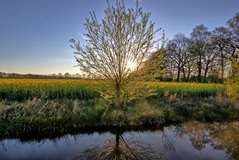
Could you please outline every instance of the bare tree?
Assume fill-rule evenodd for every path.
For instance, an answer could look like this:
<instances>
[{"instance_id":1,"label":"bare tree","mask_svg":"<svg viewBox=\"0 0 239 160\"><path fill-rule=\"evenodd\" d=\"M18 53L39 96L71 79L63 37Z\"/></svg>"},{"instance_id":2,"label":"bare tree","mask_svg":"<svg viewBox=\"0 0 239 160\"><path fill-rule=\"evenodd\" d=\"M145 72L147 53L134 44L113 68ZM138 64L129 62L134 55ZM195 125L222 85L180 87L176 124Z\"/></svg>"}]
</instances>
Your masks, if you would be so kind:
<instances>
[{"instance_id":1,"label":"bare tree","mask_svg":"<svg viewBox=\"0 0 239 160\"><path fill-rule=\"evenodd\" d=\"M230 51L230 56L229 60L230 60L233 66L235 62L238 62L239 63L238 61L239 57L239 12L237 12L232 18L227 21L227 25L228 25L230 30L232 33L232 39L230 49L231 53ZM238 70L234 70L235 68L236 67L232 67L232 74L238 74Z\"/></svg>"},{"instance_id":2,"label":"bare tree","mask_svg":"<svg viewBox=\"0 0 239 160\"><path fill-rule=\"evenodd\" d=\"M238 58L237 52L239 49L239 12L237 12L232 18L227 21L227 26L228 24L229 28L233 34L232 39L232 46L234 49L231 54L233 56L231 57Z\"/></svg>"},{"instance_id":3,"label":"bare tree","mask_svg":"<svg viewBox=\"0 0 239 160\"><path fill-rule=\"evenodd\" d=\"M67 78L71 77L70 73L66 72L64 75L65 78Z\"/></svg>"},{"instance_id":4,"label":"bare tree","mask_svg":"<svg viewBox=\"0 0 239 160\"><path fill-rule=\"evenodd\" d=\"M189 59L190 55L188 51L189 43L189 38L187 38L184 34L180 33L179 33L175 35L173 39L169 41L167 45L168 55L170 60L174 62L172 63L175 64L175 67L177 71L177 81L181 80L180 79L181 71L183 74L184 79L186 79L186 70L185 68Z\"/></svg>"},{"instance_id":5,"label":"bare tree","mask_svg":"<svg viewBox=\"0 0 239 160\"><path fill-rule=\"evenodd\" d=\"M215 57L216 59L214 60L218 61L218 65L220 66L221 75L220 78L222 79L224 78L225 68L227 64L228 58L228 56L233 48L231 47L232 35L232 34L228 28L224 27L217 27L212 31L212 35L211 40L213 47L213 51L216 57Z\"/></svg>"},{"instance_id":6,"label":"bare tree","mask_svg":"<svg viewBox=\"0 0 239 160\"><path fill-rule=\"evenodd\" d=\"M56 75L60 78L64 77L63 76L63 74L62 73L58 73L58 75Z\"/></svg>"},{"instance_id":7,"label":"bare tree","mask_svg":"<svg viewBox=\"0 0 239 160\"><path fill-rule=\"evenodd\" d=\"M201 82L202 80L202 69L204 64L203 63L203 57L206 53L207 55L208 44L210 40L211 31L210 33L207 28L207 27L202 24L197 26L193 29L193 30L191 34L191 38L192 44L191 42L190 52L194 54L194 55L197 59L198 71L198 82Z\"/></svg>"},{"instance_id":8,"label":"bare tree","mask_svg":"<svg viewBox=\"0 0 239 160\"><path fill-rule=\"evenodd\" d=\"M110 91L115 100L115 105L117 108L121 106L122 100L124 96L125 89L132 80L132 73L136 71L141 66L143 62L148 56L155 44L154 37L155 33L159 30L154 30L154 24L150 21L149 23L150 13L144 13L141 7L138 6L138 0L136 0L136 9L125 7L124 0L120 1L117 0L115 6L110 4L108 0L107 1L107 8L104 10L105 16L101 22L98 21L94 11L90 13L90 18L87 18L85 25L87 33L85 35L87 38L86 45L81 46L79 41L77 42L73 39L69 40L74 44L70 46L75 49L75 54L79 55L79 57L75 57L79 67L82 72L88 74L105 78L108 85L109 86L108 91Z\"/></svg>"},{"instance_id":9,"label":"bare tree","mask_svg":"<svg viewBox=\"0 0 239 160\"><path fill-rule=\"evenodd\" d=\"M202 67L203 71L204 69L203 82L207 82L207 76L210 68L211 69L212 69L214 64L214 62L216 55L214 52L213 47L211 43L208 43L207 46L207 51L205 55L204 53L202 57L204 64Z\"/></svg>"},{"instance_id":10,"label":"bare tree","mask_svg":"<svg viewBox=\"0 0 239 160\"><path fill-rule=\"evenodd\" d=\"M126 160L130 159L141 160L158 160L163 159L163 154L154 150L152 144L144 142L144 141L135 140L135 138L128 137L124 138L123 133L119 132L118 128L115 134L115 138L110 138L105 141L104 141L98 145L90 147L85 150L74 158L74 160L82 159L91 160L109 160L107 159L114 160ZM162 134L162 141L164 141L167 143L163 143L163 147L169 149L167 150L171 150L174 149L174 145L169 141L173 141L171 139L167 139L167 135ZM169 143L173 145L168 145Z\"/></svg>"}]
</instances>

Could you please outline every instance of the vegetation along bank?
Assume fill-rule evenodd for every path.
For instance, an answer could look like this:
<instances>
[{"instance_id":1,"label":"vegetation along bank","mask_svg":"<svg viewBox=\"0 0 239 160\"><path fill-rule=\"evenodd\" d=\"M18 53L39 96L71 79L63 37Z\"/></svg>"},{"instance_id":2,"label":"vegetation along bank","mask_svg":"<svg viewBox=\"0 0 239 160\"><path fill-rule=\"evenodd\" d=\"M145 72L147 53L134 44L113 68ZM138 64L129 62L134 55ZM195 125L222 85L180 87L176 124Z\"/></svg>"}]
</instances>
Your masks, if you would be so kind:
<instances>
[{"instance_id":1,"label":"vegetation along bank","mask_svg":"<svg viewBox=\"0 0 239 160\"><path fill-rule=\"evenodd\" d=\"M193 83L159 82L137 82L140 88L147 88L153 93L149 96L123 102L122 108L115 108L113 99L109 97L102 97L101 91L105 88L104 81L90 80L75 80L27 79L0 79L0 134L2 138L12 136L18 136L35 133L36 134L44 134L64 133L75 128L90 126L107 126L118 125L122 126L133 125L160 125L175 122L181 122L191 120L197 120L206 122L217 121L223 121L232 120L238 118L239 116L237 103L233 103L228 100L226 93L226 85L222 84Z\"/></svg>"}]
</instances>

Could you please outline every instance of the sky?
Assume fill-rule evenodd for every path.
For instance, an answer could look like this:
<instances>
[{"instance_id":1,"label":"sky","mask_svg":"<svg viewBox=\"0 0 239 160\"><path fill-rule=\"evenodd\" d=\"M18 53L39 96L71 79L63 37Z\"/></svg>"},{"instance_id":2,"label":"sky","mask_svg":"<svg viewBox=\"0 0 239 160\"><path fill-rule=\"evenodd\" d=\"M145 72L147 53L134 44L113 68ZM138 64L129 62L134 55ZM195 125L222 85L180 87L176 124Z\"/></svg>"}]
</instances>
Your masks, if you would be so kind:
<instances>
[{"instance_id":1,"label":"sky","mask_svg":"<svg viewBox=\"0 0 239 160\"><path fill-rule=\"evenodd\" d=\"M104 17L104 10L107 6L105 0L0 0L0 72L26 74L30 73L35 74L43 74L64 73L68 72L72 74L80 73L79 69L74 65L77 65L69 40L73 38L84 43L84 33L86 33L84 25L86 18L89 18L90 12L94 10L99 21ZM226 22L235 15L236 12L239 12L239 0L139 0L139 4L143 9L144 12L151 12L150 20L155 22L155 27L163 29L155 36L159 39L164 29L167 38L172 39L175 34L179 33L183 33L188 37L196 25L204 24L211 31L217 27L222 26L226 26ZM125 0L126 7L135 7L135 0ZM110 4L115 4L115 0L109 0Z\"/></svg>"}]
</instances>

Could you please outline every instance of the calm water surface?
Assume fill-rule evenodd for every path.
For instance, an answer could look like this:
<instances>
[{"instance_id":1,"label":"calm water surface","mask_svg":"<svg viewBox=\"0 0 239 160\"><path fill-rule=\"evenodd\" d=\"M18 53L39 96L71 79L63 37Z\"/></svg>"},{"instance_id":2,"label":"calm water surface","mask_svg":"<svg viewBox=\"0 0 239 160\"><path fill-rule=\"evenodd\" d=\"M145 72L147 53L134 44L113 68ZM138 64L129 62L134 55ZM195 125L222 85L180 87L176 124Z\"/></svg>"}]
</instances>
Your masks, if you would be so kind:
<instances>
[{"instance_id":1,"label":"calm water surface","mask_svg":"<svg viewBox=\"0 0 239 160\"><path fill-rule=\"evenodd\" d=\"M239 160L239 122L206 124L198 122L191 122L178 125L167 126L163 128L145 129L142 128L129 130L120 128L114 128L114 130L102 132L84 133L72 135L66 135L60 138L35 140L7 139L0 141L0 159L7 160L35 160L33 159L46 160L97 159L114 159L118 158L125 159L151 159L180 160L194 159L197 160L217 160L232 159Z\"/></svg>"}]
</instances>

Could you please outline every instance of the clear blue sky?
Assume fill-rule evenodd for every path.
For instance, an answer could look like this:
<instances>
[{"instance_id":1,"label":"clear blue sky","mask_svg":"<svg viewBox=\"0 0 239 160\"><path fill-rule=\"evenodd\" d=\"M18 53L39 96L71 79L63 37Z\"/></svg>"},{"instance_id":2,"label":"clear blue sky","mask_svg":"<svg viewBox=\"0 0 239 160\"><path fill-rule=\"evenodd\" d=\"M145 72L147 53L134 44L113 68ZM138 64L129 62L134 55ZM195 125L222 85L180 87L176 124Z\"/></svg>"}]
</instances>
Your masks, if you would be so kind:
<instances>
[{"instance_id":1,"label":"clear blue sky","mask_svg":"<svg viewBox=\"0 0 239 160\"><path fill-rule=\"evenodd\" d=\"M79 72L79 68L73 67L76 63L73 55L73 51L69 46L69 39L73 38L77 40L84 41L82 36L85 32L84 27L85 19L89 17L89 11L95 11L99 20L104 16L103 11L106 7L106 2L103 0L0 0L0 72L17 73L29 73L40 74L63 73L68 72L72 74ZM161 28L166 31L166 35L170 40L176 34L180 32L188 36L196 25L203 24L210 30L220 26L226 26L226 21L230 19L235 13L239 11L239 0L140 0L140 5L144 11L151 12L151 20L155 22L157 28ZM135 0L125 0L127 6L134 6ZM112 3L116 3L114 0L108 0Z\"/></svg>"}]
</instances>

